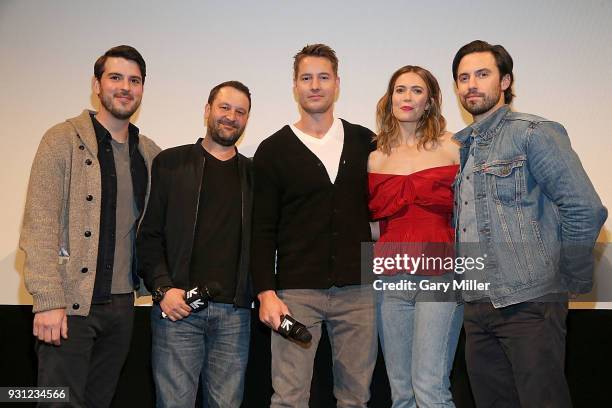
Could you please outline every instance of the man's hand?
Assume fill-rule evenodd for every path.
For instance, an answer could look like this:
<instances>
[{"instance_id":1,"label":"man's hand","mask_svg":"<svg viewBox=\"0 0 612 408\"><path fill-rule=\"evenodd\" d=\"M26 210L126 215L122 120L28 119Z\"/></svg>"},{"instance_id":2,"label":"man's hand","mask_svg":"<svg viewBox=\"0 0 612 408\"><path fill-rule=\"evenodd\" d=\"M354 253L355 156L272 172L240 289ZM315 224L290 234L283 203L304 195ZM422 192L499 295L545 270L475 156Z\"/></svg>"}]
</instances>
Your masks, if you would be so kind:
<instances>
[{"instance_id":1,"label":"man's hand","mask_svg":"<svg viewBox=\"0 0 612 408\"><path fill-rule=\"evenodd\" d=\"M289 310L285 303L277 297L275 290L268 290L259 293L258 298L260 302L259 315L260 321L262 322L272 329L276 331L280 325L281 319L281 315L286 315L290 314Z\"/></svg>"},{"instance_id":2,"label":"man's hand","mask_svg":"<svg viewBox=\"0 0 612 408\"><path fill-rule=\"evenodd\" d=\"M60 335L65 341L68 337L68 333L67 318L65 309L54 309L35 313L33 325L33 335L41 341L58 346L60 345Z\"/></svg>"},{"instance_id":3,"label":"man's hand","mask_svg":"<svg viewBox=\"0 0 612 408\"><path fill-rule=\"evenodd\" d=\"M171 321L177 321L189 316L191 309L185 302L185 291L177 288L171 288L165 293L163 298L159 304L162 310L168 317Z\"/></svg>"}]
</instances>

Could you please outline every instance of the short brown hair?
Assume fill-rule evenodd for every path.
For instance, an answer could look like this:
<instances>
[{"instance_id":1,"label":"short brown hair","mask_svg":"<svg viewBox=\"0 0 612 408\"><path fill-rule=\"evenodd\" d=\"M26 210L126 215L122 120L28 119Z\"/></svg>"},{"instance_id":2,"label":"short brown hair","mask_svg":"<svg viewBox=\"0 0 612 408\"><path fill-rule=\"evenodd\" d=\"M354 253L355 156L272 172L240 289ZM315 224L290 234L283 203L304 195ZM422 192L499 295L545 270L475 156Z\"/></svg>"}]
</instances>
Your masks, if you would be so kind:
<instances>
[{"instance_id":1,"label":"short brown hair","mask_svg":"<svg viewBox=\"0 0 612 408\"><path fill-rule=\"evenodd\" d=\"M452 65L453 77L456 83L458 75L458 67L462 59L467 55L474 53L484 53L488 52L492 54L495 59L500 75L500 82L506 74L510 76L510 85L504 92L504 103L509 104L511 103L515 95L513 94L512 87L514 81L513 70L513 59L505 48L500 45L492 45L485 41L479 40L475 40L461 47L454 57Z\"/></svg>"},{"instance_id":2,"label":"short brown hair","mask_svg":"<svg viewBox=\"0 0 612 408\"><path fill-rule=\"evenodd\" d=\"M248 98L249 104L249 113L251 109L251 95L250 91L248 87L242 83L238 81L233 80L231 81L227 81L219 84L212 88L209 95L207 102L210 105L212 105L217 95L221 88L226 87L230 87L235 89L243 93Z\"/></svg>"},{"instance_id":3,"label":"short brown hair","mask_svg":"<svg viewBox=\"0 0 612 408\"><path fill-rule=\"evenodd\" d=\"M376 119L378 132L374 139L379 150L386 154L390 154L392 148L397 147L400 142L400 134L399 123L393 114L392 109L392 97L397 79L402 75L409 72L415 73L425 82L429 99L429 109L426 110L418 122L416 132L419 137L417 147L427 149L436 146L446 127L446 121L441 112L441 91L438 83L435 77L427 70L418 66L407 65L394 72L389 81L386 93L382 96L377 105L376 114Z\"/></svg>"},{"instance_id":4,"label":"short brown hair","mask_svg":"<svg viewBox=\"0 0 612 408\"><path fill-rule=\"evenodd\" d=\"M297 79L299 64L304 57L319 57L327 59L331 62L333 71L336 77L338 73L338 59L334 50L330 47L324 44L313 44L311 45L307 45L300 50L294 57L294 62L293 66L294 74L294 80Z\"/></svg>"},{"instance_id":5,"label":"short brown hair","mask_svg":"<svg viewBox=\"0 0 612 408\"><path fill-rule=\"evenodd\" d=\"M141 54L133 47L126 45L120 45L110 49L97 59L94 65L94 75L100 82L105 66L106 60L110 57L121 58L135 62L139 67L141 73L143 85L144 84L146 75L146 64Z\"/></svg>"}]
</instances>

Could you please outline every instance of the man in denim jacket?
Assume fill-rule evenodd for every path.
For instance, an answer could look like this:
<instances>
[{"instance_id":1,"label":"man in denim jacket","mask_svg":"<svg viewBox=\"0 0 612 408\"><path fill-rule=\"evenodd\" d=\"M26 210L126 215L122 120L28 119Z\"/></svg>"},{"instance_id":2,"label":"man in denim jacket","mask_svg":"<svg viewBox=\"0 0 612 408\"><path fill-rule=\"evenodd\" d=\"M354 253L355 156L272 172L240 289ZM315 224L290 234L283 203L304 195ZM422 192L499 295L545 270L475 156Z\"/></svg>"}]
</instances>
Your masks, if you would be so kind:
<instances>
[{"instance_id":1,"label":"man in denim jacket","mask_svg":"<svg viewBox=\"0 0 612 408\"><path fill-rule=\"evenodd\" d=\"M463 276L463 281L482 283L480 287L465 285L463 295L465 302L466 358L470 380L477 407L570 407L571 401L564 373L565 342L568 293L583 293L591 290L593 268L592 249L601 228L607 217L607 213L571 145L566 131L560 124L535 116L511 111L509 105L512 99L513 59L502 46L475 40L459 49L453 61L453 73L458 95L464 108L473 115L474 123L454 136L461 145L461 170L455 186L456 193L455 218L459 255L480 256L484 267L468 269Z\"/></svg>"}]
</instances>

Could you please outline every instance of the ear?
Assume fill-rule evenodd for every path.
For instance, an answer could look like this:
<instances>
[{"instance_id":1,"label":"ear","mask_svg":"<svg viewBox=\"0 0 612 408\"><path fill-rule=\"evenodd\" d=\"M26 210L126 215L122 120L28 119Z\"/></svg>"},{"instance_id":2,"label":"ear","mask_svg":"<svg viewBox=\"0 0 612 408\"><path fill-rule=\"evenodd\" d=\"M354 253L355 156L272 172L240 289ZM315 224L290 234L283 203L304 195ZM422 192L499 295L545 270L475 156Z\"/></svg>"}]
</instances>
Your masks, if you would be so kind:
<instances>
[{"instance_id":1,"label":"ear","mask_svg":"<svg viewBox=\"0 0 612 408\"><path fill-rule=\"evenodd\" d=\"M94 94L99 95L100 93L100 88L101 88L99 80L94 76L92 78L92 92L93 90Z\"/></svg>"},{"instance_id":2,"label":"ear","mask_svg":"<svg viewBox=\"0 0 612 408\"><path fill-rule=\"evenodd\" d=\"M501 89L504 91L510 87L511 82L511 78L509 74L507 74L503 76L501 82Z\"/></svg>"},{"instance_id":3,"label":"ear","mask_svg":"<svg viewBox=\"0 0 612 408\"><path fill-rule=\"evenodd\" d=\"M207 121L210 114L210 110L211 110L210 104L207 103L205 106L204 116L205 120L206 121Z\"/></svg>"}]
</instances>

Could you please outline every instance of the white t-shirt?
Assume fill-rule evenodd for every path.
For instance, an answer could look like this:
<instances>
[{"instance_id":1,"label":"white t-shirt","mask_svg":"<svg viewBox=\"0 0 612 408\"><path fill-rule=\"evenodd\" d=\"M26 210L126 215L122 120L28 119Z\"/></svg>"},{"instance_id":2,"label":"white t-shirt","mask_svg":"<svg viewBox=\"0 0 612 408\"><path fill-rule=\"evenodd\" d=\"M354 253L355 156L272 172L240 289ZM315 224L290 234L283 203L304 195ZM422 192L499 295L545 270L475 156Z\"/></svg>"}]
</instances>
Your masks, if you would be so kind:
<instances>
[{"instance_id":1,"label":"white t-shirt","mask_svg":"<svg viewBox=\"0 0 612 408\"><path fill-rule=\"evenodd\" d=\"M315 154L323 164L332 183L334 183L338 173L340 158L342 153L344 138L344 131L341 119L335 118L328 132L321 138L317 138L309 135L301 131L293 125L289 125L291 129L305 146Z\"/></svg>"}]
</instances>

